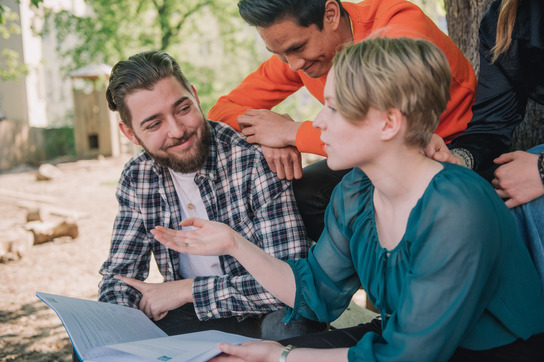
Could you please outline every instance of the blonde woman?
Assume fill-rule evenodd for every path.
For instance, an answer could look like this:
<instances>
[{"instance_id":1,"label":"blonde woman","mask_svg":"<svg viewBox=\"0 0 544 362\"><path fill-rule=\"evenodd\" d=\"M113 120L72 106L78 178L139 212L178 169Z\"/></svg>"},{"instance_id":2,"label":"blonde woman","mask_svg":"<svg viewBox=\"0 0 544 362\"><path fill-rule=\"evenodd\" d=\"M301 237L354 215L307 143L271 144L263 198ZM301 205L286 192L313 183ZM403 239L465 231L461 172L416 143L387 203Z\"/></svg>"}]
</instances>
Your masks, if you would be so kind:
<instances>
[{"instance_id":1,"label":"blonde woman","mask_svg":"<svg viewBox=\"0 0 544 362\"><path fill-rule=\"evenodd\" d=\"M544 295L538 292L538 276L520 239L509 211L490 185L472 171L457 165L439 163L424 156L422 151L429 141L449 98L450 71L444 56L435 46L424 40L375 38L349 46L337 55L325 87L325 106L313 124L321 130L330 169L354 168L336 188L326 212L325 230L307 258L285 262L272 258L225 225L197 219L184 220L181 225L198 227L192 231L178 231L157 227L153 232L156 238L170 248L189 254L232 255L268 290L287 305L286 322L302 317L332 322L346 309L353 294L362 286L381 313L381 319L344 330L336 330L278 342L264 341L235 346L224 344L219 346L226 356L218 358L252 361L433 361L481 359L498 360L514 351L516 360L539 360L544 339Z\"/></svg>"}]
</instances>

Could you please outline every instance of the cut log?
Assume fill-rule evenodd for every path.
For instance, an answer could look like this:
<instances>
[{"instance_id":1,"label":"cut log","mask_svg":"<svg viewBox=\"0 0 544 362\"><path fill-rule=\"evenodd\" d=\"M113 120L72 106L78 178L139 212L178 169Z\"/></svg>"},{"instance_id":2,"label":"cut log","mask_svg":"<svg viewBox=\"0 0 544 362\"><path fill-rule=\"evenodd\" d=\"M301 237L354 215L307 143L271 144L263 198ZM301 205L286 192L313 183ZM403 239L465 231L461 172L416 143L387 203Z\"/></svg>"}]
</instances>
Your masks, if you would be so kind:
<instances>
[{"instance_id":1,"label":"cut log","mask_svg":"<svg viewBox=\"0 0 544 362\"><path fill-rule=\"evenodd\" d=\"M35 221L42 221L40 214L40 208L38 207L34 207L32 208L28 208L27 211L26 221L28 222Z\"/></svg>"},{"instance_id":2,"label":"cut log","mask_svg":"<svg viewBox=\"0 0 544 362\"><path fill-rule=\"evenodd\" d=\"M48 181L57 178L62 177L63 173L60 169L55 166L51 164L42 164L36 172L36 180L39 181Z\"/></svg>"},{"instance_id":3,"label":"cut log","mask_svg":"<svg viewBox=\"0 0 544 362\"><path fill-rule=\"evenodd\" d=\"M19 207L25 209L29 212L34 209L39 209L41 220L46 219L51 215L59 216L69 220L77 220L91 216L87 213L58 207L51 205L47 205L41 204L37 202L25 201L19 201L15 204ZM32 219L27 221L33 221Z\"/></svg>"},{"instance_id":4,"label":"cut log","mask_svg":"<svg viewBox=\"0 0 544 362\"><path fill-rule=\"evenodd\" d=\"M34 242L34 237L33 233L26 231L21 225L15 225L0 232L0 262L3 263L21 259L28 251L32 246Z\"/></svg>"},{"instance_id":5,"label":"cut log","mask_svg":"<svg viewBox=\"0 0 544 362\"><path fill-rule=\"evenodd\" d=\"M56 222L46 222L34 221L26 224L25 228L33 233L34 237L34 244L41 244L52 240L56 238L64 236L68 236L74 239L78 237L78 227L77 223L73 222L66 221Z\"/></svg>"}]
</instances>

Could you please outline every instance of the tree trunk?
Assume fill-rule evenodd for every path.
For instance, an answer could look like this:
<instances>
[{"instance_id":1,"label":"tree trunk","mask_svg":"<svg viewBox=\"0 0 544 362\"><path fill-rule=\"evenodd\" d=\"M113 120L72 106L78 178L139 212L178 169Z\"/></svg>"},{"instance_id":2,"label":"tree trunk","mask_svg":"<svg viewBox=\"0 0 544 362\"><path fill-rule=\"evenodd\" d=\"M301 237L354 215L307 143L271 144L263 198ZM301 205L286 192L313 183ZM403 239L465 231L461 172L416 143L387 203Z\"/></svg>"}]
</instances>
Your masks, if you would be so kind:
<instances>
[{"instance_id":1,"label":"tree trunk","mask_svg":"<svg viewBox=\"0 0 544 362\"><path fill-rule=\"evenodd\" d=\"M480 21L486 10L493 0L444 0L445 5L449 36L454 41L474 67L477 77L479 73L479 55L478 48L479 44L478 31ZM544 106L529 100L526 110L526 115L522 123L519 124L514 133L511 148L511 150L525 150L536 145L544 144Z\"/></svg>"},{"instance_id":2,"label":"tree trunk","mask_svg":"<svg viewBox=\"0 0 544 362\"><path fill-rule=\"evenodd\" d=\"M512 151L519 150L526 150L530 148L544 143L544 105L539 104L530 99L526 108L526 114L524 119L515 130L512 142L511 149Z\"/></svg>"},{"instance_id":3,"label":"tree trunk","mask_svg":"<svg viewBox=\"0 0 544 362\"><path fill-rule=\"evenodd\" d=\"M477 76L479 73L479 58L478 45L479 47L478 30L480 21L492 0L445 0L446 18L448 26L448 32L450 37L457 45L473 66Z\"/></svg>"}]
</instances>

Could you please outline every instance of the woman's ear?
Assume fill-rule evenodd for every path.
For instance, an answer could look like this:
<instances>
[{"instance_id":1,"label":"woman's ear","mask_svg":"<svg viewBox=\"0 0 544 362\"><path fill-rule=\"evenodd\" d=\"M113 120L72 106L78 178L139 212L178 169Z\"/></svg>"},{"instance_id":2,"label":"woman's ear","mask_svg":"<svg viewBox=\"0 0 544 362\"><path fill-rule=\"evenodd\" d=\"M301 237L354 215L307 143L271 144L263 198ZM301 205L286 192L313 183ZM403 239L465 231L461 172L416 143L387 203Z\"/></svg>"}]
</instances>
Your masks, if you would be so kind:
<instances>
[{"instance_id":1,"label":"woman's ear","mask_svg":"<svg viewBox=\"0 0 544 362\"><path fill-rule=\"evenodd\" d=\"M404 115L398 109L394 108L390 108L385 112L383 124L382 129L382 140L390 140L397 136L400 132L406 120Z\"/></svg>"}]
</instances>

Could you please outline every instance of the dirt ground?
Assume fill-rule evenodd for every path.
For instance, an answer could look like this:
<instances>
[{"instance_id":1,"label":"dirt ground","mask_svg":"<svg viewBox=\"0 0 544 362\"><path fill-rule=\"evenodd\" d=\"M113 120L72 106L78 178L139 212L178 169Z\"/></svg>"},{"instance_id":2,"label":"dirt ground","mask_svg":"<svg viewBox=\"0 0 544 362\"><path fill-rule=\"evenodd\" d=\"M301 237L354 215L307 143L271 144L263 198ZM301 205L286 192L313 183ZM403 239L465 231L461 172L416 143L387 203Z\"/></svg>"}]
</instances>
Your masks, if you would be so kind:
<instances>
[{"instance_id":1,"label":"dirt ground","mask_svg":"<svg viewBox=\"0 0 544 362\"><path fill-rule=\"evenodd\" d=\"M50 181L36 181L35 169L26 168L19 171L0 174L0 235L25 224L27 211L19 206L21 197L5 196L5 190L19 192L26 196L52 197L54 202L41 203L45 209L51 206L80 213L78 221L79 235L76 239L62 237L46 243L29 247L21 259L0 264L0 361L71 361L71 346L66 333L55 313L35 296L36 291L96 300L98 283L100 279L98 271L108 252L113 222L117 209L115 188L123 166L129 156L57 164L63 175Z\"/></svg>"}]
</instances>

